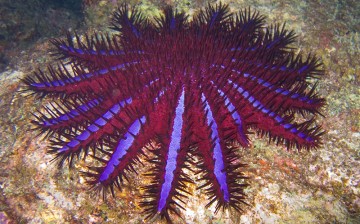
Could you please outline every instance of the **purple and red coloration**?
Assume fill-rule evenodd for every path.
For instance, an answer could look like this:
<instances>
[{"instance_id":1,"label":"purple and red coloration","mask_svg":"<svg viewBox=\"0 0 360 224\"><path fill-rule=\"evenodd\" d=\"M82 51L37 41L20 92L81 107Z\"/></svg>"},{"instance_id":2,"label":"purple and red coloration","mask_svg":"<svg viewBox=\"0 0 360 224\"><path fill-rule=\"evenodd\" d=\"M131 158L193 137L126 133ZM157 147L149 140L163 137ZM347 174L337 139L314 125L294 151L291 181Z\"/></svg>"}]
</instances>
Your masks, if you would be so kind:
<instances>
[{"instance_id":1,"label":"purple and red coloration","mask_svg":"<svg viewBox=\"0 0 360 224\"><path fill-rule=\"evenodd\" d=\"M235 15L229 12L228 6L222 4L202 10L190 22L184 13L178 13L167 7L163 16L152 21L145 18L136 9L130 10L124 5L114 15L112 28L120 33L112 37L105 35L86 36L82 39L77 35L73 38L69 35L67 41L57 40L53 41L63 61L57 68L49 67L47 74L40 71L24 79L28 90L41 96L47 96L57 100L36 113L34 122L40 130L52 138L52 152L61 166L66 162L72 165L75 159L90 155L102 165L90 168L85 174L93 187L104 192L114 192L114 186L121 189L129 172L136 172L134 165L140 163L145 156L152 165L148 174L153 181L145 189L142 205L149 219L158 213L169 220L169 210L178 214L177 207L183 208L184 198L188 196L185 182L193 182L185 170L196 169L209 197L208 206L216 202L216 209L231 207L241 211L244 200L244 176L240 170L244 167L232 144L236 142L245 148L249 146L249 130L256 130L261 136L267 135L271 141L285 144L287 148L308 149L319 147L321 131L315 123L315 117L325 103L314 91L315 87L310 88L309 78L316 78L322 75L319 61L309 54L304 60L302 54L295 54L290 45L294 40L294 33L278 25L265 27L263 16L249 10L241 11Z\"/></svg>"}]
</instances>

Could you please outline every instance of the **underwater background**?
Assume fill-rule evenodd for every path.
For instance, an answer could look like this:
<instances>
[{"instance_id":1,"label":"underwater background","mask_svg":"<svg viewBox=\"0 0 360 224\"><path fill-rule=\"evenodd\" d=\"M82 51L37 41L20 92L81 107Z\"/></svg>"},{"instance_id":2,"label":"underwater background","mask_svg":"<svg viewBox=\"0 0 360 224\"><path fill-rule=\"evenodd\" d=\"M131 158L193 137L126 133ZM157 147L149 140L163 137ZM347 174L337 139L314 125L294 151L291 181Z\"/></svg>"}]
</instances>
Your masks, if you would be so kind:
<instances>
[{"instance_id":1,"label":"underwater background","mask_svg":"<svg viewBox=\"0 0 360 224\"><path fill-rule=\"evenodd\" d=\"M233 12L250 7L265 15L267 23L286 23L286 28L294 31L298 36L294 45L306 53L314 53L323 59L325 74L318 83L317 90L319 95L326 98L328 104L322 112L325 117L319 117L319 123L327 133L322 137L323 145L316 150L299 152L295 150L287 151L284 145L269 144L266 138L262 139L256 135L250 136L253 145L248 149L239 149L243 163L248 164L245 174L250 178L249 182L250 186L246 188L247 201L251 206L245 206L242 214L230 210L214 214L214 207L206 209L206 196L194 187L191 192L195 195L187 201L183 219L174 216L174 223L360 223L360 24L360 2L355 0L350 1L322 0L303 1L297 0L275 1L266 0L240 1L224 1ZM59 169L51 162L52 156L45 153L50 143L31 129L32 112L42 105L41 99L26 97L18 91L24 86L19 80L39 68L45 69L47 65L56 62L49 52L53 49L49 39L65 37L67 32L81 34L99 32L113 32L108 28L112 12L124 1L110 0L59 1L33 0L0 0L0 207L0 223L145 223L138 197L143 193L141 187L147 180L140 175L132 175L130 184L125 185L122 192L117 191L115 198L110 197L104 202L98 195L91 193L77 169ZM147 16L161 15L161 8L165 5L170 5L189 14L190 18L209 3L215 4L221 1L126 1L130 5L136 5ZM85 163L78 161L76 168L85 167ZM154 223L166 223L162 219ZM139 167L140 173L147 168Z\"/></svg>"}]
</instances>

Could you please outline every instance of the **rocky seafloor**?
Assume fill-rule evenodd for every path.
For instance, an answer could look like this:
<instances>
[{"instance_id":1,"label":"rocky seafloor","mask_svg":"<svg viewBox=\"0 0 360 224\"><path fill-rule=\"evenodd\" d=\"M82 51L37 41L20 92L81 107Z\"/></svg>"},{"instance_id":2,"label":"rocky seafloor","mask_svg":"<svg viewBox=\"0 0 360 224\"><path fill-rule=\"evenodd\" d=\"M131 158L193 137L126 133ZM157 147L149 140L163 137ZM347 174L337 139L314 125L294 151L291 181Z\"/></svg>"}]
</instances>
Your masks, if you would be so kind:
<instances>
[{"instance_id":1,"label":"rocky seafloor","mask_svg":"<svg viewBox=\"0 0 360 224\"><path fill-rule=\"evenodd\" d=\"M243 162L249 164L245 172L250 178L250 186L246 189L248 206L244 208L243 214L232 211L220 212L214 215L214 208L205 209L206 197L202 192L192 188L193 197L188 200L182 218L174 217L174 223L360 223L360 7L358 1L315 0L311 1L290 0L280 1L258 0L242 1L221 1L229 4L232 12L249 6L267 17L267 22L286 23L286 28L295 30L298 36L296 44L303 52L312 52L321 57L326 71L317 88L320 95L326 98L327 104L323 111L324 117L319 117L319 122L327 132L323 137L323 144L319 149L310 151L287 151L284 146L276 146L255 135L251 135L252 145L249 149L239 149ZM43 1L11 1L0 0L1 11L0 56L0 150L0 223L146 223L139 204L139 196L143 193L140 187L146 180L140 175L133 175L131 183L126 185L122 192L117 191L115 198L109 197L106 201L89 191L78 171L86 165L81 161L72 169L65 168L60 170L51 162L52 156L45 153L50 143L31 130L31 113L42 106L44 100L25 96L20 92L21 84L20 79L32 72L37 68L44 68L55 58L49 57L50 44L48 38L65 36L66 31L81 33L99 31L108 31L106 24L112 12L121 1L110 0L94 1L73 1L82 4L73 11L71 1L61 1L46 8ZM207 5L207 1L130 1L129 3L137 6L147 15L160 14L159 8L165 4L176 5L179 10L183 10L192 15L199 9ZM166 223L160 220L150 220L155 223ZM23 13L26 9L40 11Z\"/></svg>"}]
</instances>

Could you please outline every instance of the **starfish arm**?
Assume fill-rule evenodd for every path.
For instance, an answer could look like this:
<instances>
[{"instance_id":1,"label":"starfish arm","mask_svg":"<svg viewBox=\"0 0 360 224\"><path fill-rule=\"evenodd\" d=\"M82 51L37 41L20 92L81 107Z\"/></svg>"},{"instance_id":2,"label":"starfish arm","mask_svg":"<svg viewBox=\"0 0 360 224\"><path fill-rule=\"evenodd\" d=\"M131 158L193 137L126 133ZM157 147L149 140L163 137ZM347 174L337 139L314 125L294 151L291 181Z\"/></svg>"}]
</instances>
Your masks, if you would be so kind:
<instances>
[{"instance_id":1,"label":"starfish arm","mask_svg":"<svg viewBox=\"0 0 360 224\"><path fill-rule=\"evenodd\" d=\"M144 147L155 137L153 133L160 133L163 129L161 120L163 117L160 111L168 111L170 108L163 93L159 93L153 102L155 104L147 104L145 107L148 111L146 116L141 117L140 120L136 120L129 129L125 136L120 138L116 143L108 147L114 150L110 153L104 153L109 155L109 159L102 159L98 157L93 157L105 165L101 167L93 167L89 169L93 171L87 172L86 174L89 178L88 183L104 193L104 197L109 188L114 195L114 185L121 189L123 178L127 179L126 172L131 171L136 172L133 166L140 161L138 156L142 154L145 155L142 148Z\"/></svg>"},{"instance_id":2,"label":"starfish arm","mask_svg":"<svg viewBox=\"0 0 360 224\"><path fill-rule=\"evenodd\" d=\"M235 83L239 86L241 85L245 90L245 85L247 91L253 95L257 95L260 101L264 104L267 102L271 102L272 106L276 108L282 107L284 111L291 109L298 111L307 111L313 113L318 112L324 104L324 99L317 97L314 93L315 85L311 90L307 92L306 91L308 85L304 83L296 85L289 90L284 88L279 85L271 83L261 78L259 78L248 73L244 73L238 70L231 70L232 76L226 81Z\"/></svg>"},{"instance_id":3,"label":"starfish arm","mask_svg":"<svg viewBox=\"0 0 360 224\"><path fill-rule=\"evenodd\" d=\"M124 94L127 92L118 93L116 97L123 100L119 102L114 101L112 94L107 93L102 95L101 97L91 98L84 96L75 100L72 98L65 98L61 99L60 103L50 103L50 106L44 107L45 111L34 114L35 118L33 122L41 132L53 132L57 133L62 132L67 129L70 130L76 125L83 126L84 124L93 122L100 116L118 103L124 107L125 103L129 104L132 100L131 95L139 95L135 99L135 104L137 104L136 102L150 96L152 92L159 91L161 84L158 80L155 80L142 87L140 91L129 94Z\"/></svg>"},{"instance_id":4,"label":"starfish arm","mask_svg":"<svg viewBox=\"0 0 360 224\"><path fill-rule=\"evenodd\" d=\"M130 8L124 3L114 14L112 21L112 29L120 32L120 36L127 42L136 42L136 40L142 38L146 32L153 32L153 26L149 26L150 22L135 8ZM143 29L145 27L148 29Z\"/></svg>"},{"instance_id":5,"label":"starfish arm","mask_svg":"<svg viewBox=\"0 0 360 224\"><path fill-rule=\"evenodd\" d=\"M36 125L36 129L40 130L43 133L49 132L50 133L60 133L66 130L69 131L78 126L81 127L86 123L96 118L96 114L89 112L94 108L102 106L103 105L99 105L104 101L100 98L93 99L88 99L80 100L71 99L63 100L59 103L53 102L48 106L43 107L44 112L39 111L34 115L35 119L31 122Z\"/></svg>"},{"instance_id":6,"label":"starfish arm","mask_svg":"<svg viewBox=\"0 0 360 224\"><path fill-rule=\"evenodd\" d=\"M123 179L127 180L127 172L131 171L135 172L134 165L140 162L139 156L144 154L142 147L151 139L152 135L148 128L149 126L147 116L144 115L133 121L124 135L119 136L119 140L109 146L112 151L100 151L104 154L108 156L108 159L92 155L93 158L105 165L101 167L90 167L88 172L84 173L88 178L87 183L99 191L102 191L104 199L109 189L114 197L115 195L114 190L114 186L118 187L121 190Z\"/></svg>"},{"instance_id":7,"label":"starfish arm","mask_svg":"<svg viewBox=\"0 0 360 224\"><path fill-rule=\"evenodd\" d=\"M69 140L65 141L59 137L53 141L53 149L49 152L56 154L56 159L59 159L59 165L61 165L67 160L69 161L69 165L71 165L75 155L79 156L83 149L85 149L85 157L88 153L88 148L95 143L98 142L106 136L118 133L121 134L126 131L134 119L138 118L137 114L144 115L147 110L146 106L149 99L155 99L160 91L155 87L150 85L143 89L144 91L134 99L130 98L124 100L120 102L113 103L112 106L105 110L97 110L94 108L90 113L99 114L97 118L91 122L82 130L75 130L74 134L68 134L65 132L59 135Z\"/></svg>"},{"instance_id":8,"label":"starfish arm","mask_svg":"<svg viewBox=\"0 0 360 224\"><path fill-rule=\"evenodd\" d=\"M266 54L263 55L268 55L271 57L266 57L267 60L271 59L275 59L279 58L284 55L286 51L284 50L292 49L288 46L295 41L295 35L294 31L289 31L285 29L285 24L282 25L278 24L274 24L276 25L272 25L266 29L264 36L263 34L262 44L263 46L266 50Z\"/></svg>"},{"instance_id":9,"label":"starfish arm","mask_svg":"<svg viewBox=\"0 0 360 224\"><path fill-rule=\"evenodd\" d=\"M160 31L163 33L170 33L175 31L182 30L189 25L187 21L188 16L183 12L178 12L173 10L172 7L166 7L164 10L164 15L159 18L156 18L155 20L158 26Z\"/></svg>"},{"instance_id":10,"label":"starfish arm","mask_svg":"<svg viewBox=\"0 0 360 224\"><path fill-rule=\"evenodd\" d=\"M79 156L83 149L85 149L85 155L87 155L89 146L93 145L95 142L99 142L105 135L112 134L116 132L120 132L127 129L132 119L131 115L131 111L137 111L133 108L141 108L141 102L137 101L131 101L129 98L127 101L132 103L127 105L125 100L120 102L121 103L116 103L108 110L104 112L92 122L83 130L79 130L73 134L68 134L64 132L60 136L64 138L59 137L53 140L53 149L49 152L56 154L56 159L59 159L59 165L61 166L67 158L69 161L69 165L71 166L75 155ZM63 138L69 139L65 142Z\"/></svg>"},{"instance_id":11,"label":"starfish arm","mask_svg":"<svg viewBox=\"0 0 360 224\"><path fill-rule=\"evenodd\" d=\"M224 31L226 31L226 26L231 20L230 11L228 5L219 4L214 7L209 4L209 7L205 10L201 10L199 14L194 18L194 22L196 26L207 31L202 34L206 35L210 35L223 32Z\"/></svg>"},{"instance_id":12,"label":"starfish arm","mask_svg":"<svg viewBox=\"0 0 360 224\"><path fill-rule=\"evenodd\" d=\"M75 35L74 39L69 33L67 40L53 40L52 42L57 49L56 55L58 55L62 59L68 59L73 64L78 65L82 65L86 67L90 67L95 69L107 67L114 67L120 65L129 65L138 63L146 54L141 48L140 44L134 45L129 43L125 43L123 40L113 37L111 40L109 36L104 34L91 36L85 35L85 41L82 41L78 35Z\"/></svg>"},{"instance_id":13,"label":"starfish arm","mask_svg":"<svg viewBox=\"0 0 360 224\"><path fill-rule=\"evenodd\" d=\"M231 206L237 209L241 209L240 204L244 203L244 194L243 189L245 185L239 183L245 177L236 170L244 165L239 163L236 159L237 157L234 153L234 149L228 147L225 139L227 122L226 120L229 115L225 108L225 104L219 106L220 102L216 103L209 99L214 99L214 96L206 90L208 97L202 94L200 105L193 106L194 119L193 130L196 137L198 148L195 153L199 159L198 167L199 167L202 174L202 178L200 178L206 182L199 188L205 188L210 200L207 206L209 206L215 202L217 202L215 207L217 212L221 207ZM204 120L197 118L200 117L205 117ZM212 93L219 95L219 93Z\"/></svg>"},{"instance_id":14,"label":"starfish arm","mask_svg":"<svg viewBox=\"0 0 360 224\"><path fill-rule=\"evenodd\" d=\"M242 45L249 44L253 44L252 40L259 35L259 29L263 28L265 23L265 17L261 15L258 11L253 11L249 8L244 10L240 10L235 16L234 22L229 25L231 25L231 29L235 33L230 36L235 39L239 41L233 41L238 44L241 43ZM231 49L234 50L240 50L240 48L235 47Z\"/></svg>"},{"instance_id":15,"label":"starfish arm","mask_svg":"<svg viewBox=\"0 0 360 224\"><path fill-rule=\"evenodd\" d=\"M260 102L264 104L268 103L274 108L280 108L284 111L288 110L302 113L307 112L314 113L318 113L324 104L324 99L320 98L315 94L314 95L315 85L312 89L308 90L308 84L303 79L305 66L312 69L305 74L308 76L316 72L318 65L314 58L308 58L304 63L299 59L295 59L297 62L291 67L275 65L264 65L258 62L249 63L249 57L246 61L234 59L234 56L225 51L224 54L222 63L212 63L208 72L215 75L220 87L227 82L235 83L244 89L252 95L257 97ZM287 86L283 85L284 81L279 81L286 79Z\"/></svg>"},{"instance_id":16,"label":"starfish arm","mask_svg":"<svg viewBox=\"0 0 360 224\"><path fill-rule=\"evenodd\" d=\"M225 70L230 73L233 73L233 78L257 79L260 83L266 83L267 85L281 87L290 91L295 86L306 83L307 79L311 77L318 78L324 73L321 69L322 64L319 59L309 54L305 60L302 59L302 55L289 52L277 59L271 59L261 60L262 54L268 55L261 51L256 49L257 43L255 46L249 47L245 46L235 47L228 47L227 51L223 53L223 63L218 63L212 64L212 67Z\"/></svg>"},{"instance_id":17,"label":"starfish arm","mask_svg":"<svg viewBox=\"0 0 360 224\"><path fill-rule=\"evenodd\" d=\"M243 105L248 105L242 109L241 114L252 114L247 122L254 125L265 133L271 133L270 137L272 137L279 142L285 141L285 143L289 148L295 145L298 149L305 148L312 148L316 147L320 144L319 137L321 133L320 129L310 127L313 122L312 120L299 124L293 123L291 117L286 117L276 112L260 102L257 98L241 87L234 83L228 82L225 86L231 90L228 91L234 91L230 94L228 94L229 99L239 108ZM249 108L253 108L250 111Z\"/></svg>"},{"instance_id":18,"label":"starfish arm","mask_svg":"<svg viewBox=\"0 0 360 224\"><path fill-rule=\"evenodd\" d=\"M185 183L190 181L188 175L184 173L184 169L190 169L188 165L188 147L186 139L188 139L190 134L185 132L184 130L187 126L185 117L187 116L185 98L185 90L182 89L180 94L176 94L176 98L177 100L174 106L171 100L168 101L170 104L167 110L168 112L162 118L162 134L158 135L159 147L153 151L155 158L150 160L154 165L154 166L148 176L152 177L152 181L151 184L145 187L146 192L142 204L145 208L143 212L147 213L147 218L151 218L157 213L169 220L169 210L179 215L174 207L182 207L178 202L184 202L182 198L188 194ZM175 105L175 112L172 109Z\"/></svg>"},{"instance_id":19,"label":"starfish arm","mask_svg":"<svg viewBox=\"0 0 360 224\"><path fill-rule=\"evenodd\" d=\"M86 69L82 67L73 67L74 75L71 75L67 68L64 66L59 66L57 69L50 67L47 75L41 71L34 74L34 77L28 77L23 81L28 85L27 89L43 95L50 93L52 95L70 95L75 93L84 95L95 92L99 95L115 85L124 87L135 83L133 81L142 80L146 77L143 77L132 80L132 75L125 71L135 64L119 64L113 66L107 67L90 72L86 72Z\"/></svg>"}]
</instances>

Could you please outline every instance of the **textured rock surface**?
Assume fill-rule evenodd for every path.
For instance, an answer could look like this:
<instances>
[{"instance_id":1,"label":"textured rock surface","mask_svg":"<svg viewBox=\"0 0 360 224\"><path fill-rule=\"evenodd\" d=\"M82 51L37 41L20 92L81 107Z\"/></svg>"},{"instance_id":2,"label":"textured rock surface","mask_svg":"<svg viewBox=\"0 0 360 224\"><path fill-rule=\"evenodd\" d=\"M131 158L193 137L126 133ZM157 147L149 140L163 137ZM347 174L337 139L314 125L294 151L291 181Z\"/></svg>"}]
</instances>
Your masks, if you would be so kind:
<instances>
[{"instance_id":1,"label":"textured rock surface","mask_svg":"<svg viewBox=\"0 0 360 224\"><path fill-rule=\"evenodd\" d=\"M193 188L196 200L188 200L184 218L188 223L356 223L360 218L360 97L359 83L360 65L360 36L359 17L360 5L355 0L341 4L336 1L314 1L308 2L287 0L280 3L270 3L264 0L252 1L225 1L234 10L250 6L268 17L267 22L287 22L288 29L294 29L298 36L298 44L304 52L313 52L322 57L327 71L318 88L320 94L326 97L328 104L321 123L328 132L323 139L324 145L316 151L306 152L286 151L285 147L267 144L266 140L258 140L254 135L252 139L253 145L249 150L239 150L245 163L250 164L246 173L251 179L247 191L250 207L245 207L243 216L230 210L213 216L213 211L205 209L205 197ZM141 191L139 187L145 180L140 175L131 177L132 181L123 192L117 192L117 198L110 198L105 202L88 191L76 169L59 171L50 161L53 157L45 153L48 142L36 137L36 133L30 131L30 111L34 111L40 104L40 99L26 98L16 91L20 88L19 79L37 67L43 67L53 58L48 58L48 51L51 47L46 40L41 40L21 54L16 55L17 59L15 68L9 69L0 74L1 87L0 92L0 220L11 223L144 223L137 197ZM104 24L101 19L108 19L116 1L87 1L84 9L89 30L100 29L98 24ZM191 14L205 5L202 1L180 1L177 5ZM148 14L159 14L160 1L142 1L140 7ZM76 165L80 168L85 165L80 162ZM175 219L178 224L185 220Z\"/></svg>"}]
</instances>

